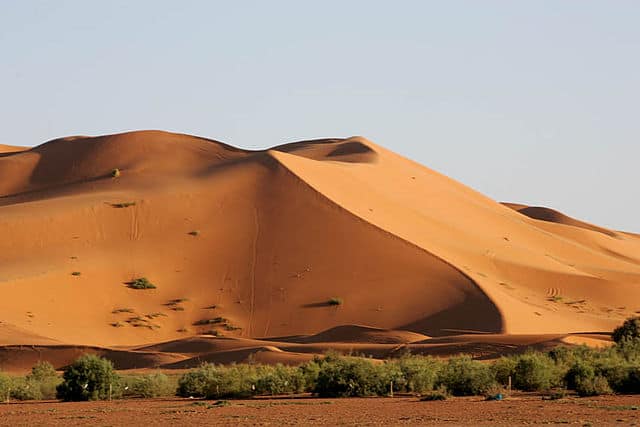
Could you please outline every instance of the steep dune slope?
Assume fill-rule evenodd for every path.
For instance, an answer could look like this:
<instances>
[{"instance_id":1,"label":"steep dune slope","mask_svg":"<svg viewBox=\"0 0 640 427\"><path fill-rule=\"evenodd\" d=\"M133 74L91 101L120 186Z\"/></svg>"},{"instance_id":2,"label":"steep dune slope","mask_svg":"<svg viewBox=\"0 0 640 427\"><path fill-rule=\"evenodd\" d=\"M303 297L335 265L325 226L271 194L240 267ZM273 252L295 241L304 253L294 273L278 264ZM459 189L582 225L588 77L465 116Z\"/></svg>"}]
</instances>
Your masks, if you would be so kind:
<instances>
[{"instance_id":1,"label":"steep dune slope","mask_svg":"<svg viewBox=\"0 0 640 427\"><path fill-rule=\"evenodd\" d=\"M550 230L547 223L522 215L430 170L398 156L361 138L351 139L365 145L378 154L378 162L347 165L335 162L313 162L304 157L278 153L279 160L306 182L337 204L370 223L429 252L455 266L475 281L502 313L505 331L514 333L559 332L571 330L606 330L640 307L629 305L629 295L637 295L640 282L640 264L634 260L640 252L640 240L623 233L604 234L598 231L562 226L563 230ZM581 239L567 237L576 230L583 235ZM414 330L417 323L402 326Z\"/></svg>"},{"instance_id":2,"label":"steep dune slope","mask_svg":"<svg viewBox=\"0 0 640 427\"><path fill-rule=\"evenodd\" d=\"M362 138L319 140L288 144L263 151L244 151L207 139L155 131L147 131L93 138L77 137L57 139L27 151L7 152L0 157L0 306L4 328L3 343L24 343L32 336L64 343L103 346L150 344L210 332L247 337L309 335L341 325L357 325L436 336L465 332L522 333L558 333L608 330L640 307L629 305L640 296L640 238L630 234L579 226L569 220L552 222L500 204L448 178L390 152ZM129 289L125 282L145 276L158 287L150 290ZM341 298L342 305L328 304L332 296ZM113 168L121 170L120 178L111 178ZM359 328L343 329L366 337Z\"/></svg>"}]
</instances>

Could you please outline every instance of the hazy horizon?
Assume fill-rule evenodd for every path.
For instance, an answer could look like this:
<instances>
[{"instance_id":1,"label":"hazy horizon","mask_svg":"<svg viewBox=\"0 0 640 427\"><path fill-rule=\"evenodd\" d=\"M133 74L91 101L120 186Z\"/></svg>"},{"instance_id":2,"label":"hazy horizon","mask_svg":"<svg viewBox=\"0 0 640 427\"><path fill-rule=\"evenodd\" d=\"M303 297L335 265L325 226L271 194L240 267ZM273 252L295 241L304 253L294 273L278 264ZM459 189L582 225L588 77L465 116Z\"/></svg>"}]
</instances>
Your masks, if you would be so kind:
<instances>
[{"instance_id":1,"label":"hazy horizon","mask_svg":"<svg viewBox=\"0 0 640 427\"><path fill-rule=\"evenodd\" d=\"M140 129L160 129L204 136L244 148L264 148L296 140L360 135L453 178L497 200L552 207L572 216L607 227L640 233L640 198L634 184L640 180L640 122L636 116L640 87L640 3L630 1L536 2L411 1L396 3L361 1L306 4L291 1L263 2L150 2L25 1L0 4L0 50L3 60L0 75L2 125L0 144L34 146L57 137L81 134L96 135Z\"/></svg>"}]
</instances>

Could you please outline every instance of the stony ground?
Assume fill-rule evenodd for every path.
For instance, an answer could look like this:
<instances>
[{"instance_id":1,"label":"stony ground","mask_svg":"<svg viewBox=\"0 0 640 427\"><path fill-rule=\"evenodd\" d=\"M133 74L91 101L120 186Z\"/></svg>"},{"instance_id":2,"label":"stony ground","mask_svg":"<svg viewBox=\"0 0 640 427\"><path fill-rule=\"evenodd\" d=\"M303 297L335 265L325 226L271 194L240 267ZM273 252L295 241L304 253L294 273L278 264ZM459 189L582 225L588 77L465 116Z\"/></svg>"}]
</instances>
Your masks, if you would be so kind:
<instances>
[{"instance_id":1,"label":"stony ground","mask_svg":"<svg viewBox=\"0 0 640 427\"><path fill-rule=\"evenodd\" d=\"M501 401L486 402L479 398L453 398L446 401L420 402L414 397L330 399L313 398L232 400L228 401L206 401L182 399L159 399L72 403L52 402L32 402L0 404L0 426L64 425L118 426L147 425L231 425L457 425L543 425L566 424L585 426L613 425L626 426L640 425L640 396L608 396L589 398L568 398L551 401L542 400L541 396L523 394Z\"/></svg>"}]
</instances>

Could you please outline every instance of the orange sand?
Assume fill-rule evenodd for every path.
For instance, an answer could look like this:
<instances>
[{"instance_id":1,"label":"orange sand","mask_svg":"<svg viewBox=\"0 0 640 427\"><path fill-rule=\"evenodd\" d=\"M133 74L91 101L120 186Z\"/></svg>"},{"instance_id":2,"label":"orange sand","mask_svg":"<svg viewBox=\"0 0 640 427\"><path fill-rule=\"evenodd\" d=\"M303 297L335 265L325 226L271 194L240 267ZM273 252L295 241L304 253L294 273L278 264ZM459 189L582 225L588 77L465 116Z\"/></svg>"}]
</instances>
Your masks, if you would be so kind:
<instances>
[{"instance_id":1,"label":"orange sand","mask_svg":"<svg viewBox=\"0 0 640 427\"><path fill-rule=\"evenodd\" d=\"M252 352L271 362L302 360L329 347L362 346L383 357L395 345L419 345L459 334L469 346L480 336L538 337L540 342L590 342L593 338L561 340L570 333L607 332L640 309L640 236L590 225L549 209L498 203L457 182L360 137L299 142L261 151L244 151L207 139L154 130L99 137L71 137L54 140L31 149L0 145L0 345L13 356L0 357L0 369L19 369L20 362L13 359L32 344L36 354L92 346L110 354L129 354L137 367L186 363L194 354L218 361L243 360ZM187 351L199 334L213 331L232 337L231 344L193 352ZM151 290L131 290L124 282L145 276L158 287ZM184 349L134 350L151 344L176 340ZM200 327L195 322L219 317L225 320ZM343 299L342 305L328 305L331 296ZM110 176L116 167L122 172L117 179ZM171 305L171 299L187 300ZM226 339L206 338L221 343Z\"/></svg>"}]
</instances>

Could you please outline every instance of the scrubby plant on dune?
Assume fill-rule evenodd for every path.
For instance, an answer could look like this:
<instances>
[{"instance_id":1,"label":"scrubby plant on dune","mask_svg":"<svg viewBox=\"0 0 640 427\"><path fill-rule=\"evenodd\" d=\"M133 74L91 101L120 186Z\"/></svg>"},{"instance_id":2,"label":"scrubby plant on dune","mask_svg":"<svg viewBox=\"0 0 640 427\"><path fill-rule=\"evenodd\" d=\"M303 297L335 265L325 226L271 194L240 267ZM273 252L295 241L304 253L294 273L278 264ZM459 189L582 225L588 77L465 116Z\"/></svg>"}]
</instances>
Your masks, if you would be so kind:
<instances>
[{"instance_id":1,"label":"scrubby plant on dune","mask_svg":"<svg viewBox=\"0 0 640 427\"><path fill-rule=\"evenodd\" d=\"M128 201L130 202L126 202L112 203L111 206L118 209L130 207L136 205L136 202L134 201Z\"/></svg>"},{"instance_id":2,"label":"scrubby plant on dune","mask_svg":"<svg viewBox=\"0 0 640 427\"><path fill-rule=\"evenodd\" d=\"M333 306L339 306L343 304L343 299L339 297L331 297L327 302L328 305Z\"/></svg>"},{"instance_id":3,"label":"scrubby plant on dune","mask_svg":"<svg viewBox=\"0 0 640 427\"><path fill-rule=\"evenodd\" d=\"M134 289L140 290L151 289L155 289L156 287L154 284L149 281L146 277L141 277L143 278L137 278L131 281L127 282L126 283L129 288Z\"/></svg>"}]
</instances>

